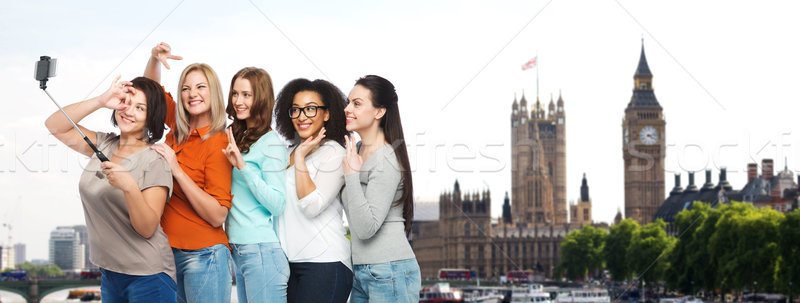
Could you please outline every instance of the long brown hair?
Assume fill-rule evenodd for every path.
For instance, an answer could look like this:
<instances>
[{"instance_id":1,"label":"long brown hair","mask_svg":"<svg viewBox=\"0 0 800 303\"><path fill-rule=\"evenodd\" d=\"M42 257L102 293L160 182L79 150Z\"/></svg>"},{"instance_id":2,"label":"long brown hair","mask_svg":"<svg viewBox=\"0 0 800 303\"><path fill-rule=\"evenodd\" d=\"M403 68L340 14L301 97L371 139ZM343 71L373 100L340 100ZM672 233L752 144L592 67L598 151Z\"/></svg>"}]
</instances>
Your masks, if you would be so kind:
<instances>
[{"instance_id":1,"label":"long brown hair","mask_svg":"<svg viewBox=\"0 0 800 303\"><path fill-rule=\"evenodd\" d=\"M271 126L272 114L275 103L274 91L272 81L270 76L264 69L253 67L245 67L237 72L232 79L228 99L228 104L226 110L228 117L233 120L231 127L237 145L242 153L248 153L250 146L258 140L263 135L272 130ZM250 108L250 116L255 119L255 127L252 129L247 129L246 120L241 120L236 118L235 109L232 102L232 98L234 91L234 82L240 78L245 79L249 81L251 85L253 102Z\"/></svg>"},{"instance_id":2,"label":"long brown hair","mask_svg":"<svg viewBox=\"0 0 800 303\"><path fill-rule=\"evenodd\" d=\"M357 80L355 85L360 85L368 89L371 93L372 102L374 107L387 109L385 115L381 118L379 126L382 128L385 139L393 147L396 159L400 166L403 186L403 192L401 198L392 205L403 205L403 217L405 221L405 230L407 235L410 234L412 223L414 210L412 177L406 144L403 132L398 105L398 97L394 85L386 79L375 75L367 75Z\"/></svg>"}]
</instances>

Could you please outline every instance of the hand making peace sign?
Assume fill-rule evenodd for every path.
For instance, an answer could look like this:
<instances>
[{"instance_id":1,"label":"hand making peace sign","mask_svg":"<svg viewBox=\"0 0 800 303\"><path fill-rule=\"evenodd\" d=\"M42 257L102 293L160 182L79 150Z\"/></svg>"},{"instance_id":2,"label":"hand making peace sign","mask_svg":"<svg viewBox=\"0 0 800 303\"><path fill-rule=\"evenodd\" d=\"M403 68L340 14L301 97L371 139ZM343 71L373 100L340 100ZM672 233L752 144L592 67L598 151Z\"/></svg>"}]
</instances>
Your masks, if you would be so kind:
<instances>
[{"instance_id":1,"label":"hand making peace sign","mask_svg":"<svg viewBox=\"0 0 800 303\"><path fill-rule=\"evenodd\" d=\"M165 68L170 69L167 59L178 60L183 60L182 56L171 55L171 48L166 42L161 42L151 50L152 57L157 58L162 64Z\"/></svg>"},{"instance_id":2,"label":"hand making peace sign","mask_svg":"<svg viewBox=\"0 0 800 303\"><path fill-rule=\"evenodd\" d=\"M227 133L229 143L225 149L222 149L223 154L224 153L231 164L241 170L246 166L245 162L236 143L236 141L232 133L232 128L228 127L226 130L226 135Z\"/></svg>"}]
</instances>

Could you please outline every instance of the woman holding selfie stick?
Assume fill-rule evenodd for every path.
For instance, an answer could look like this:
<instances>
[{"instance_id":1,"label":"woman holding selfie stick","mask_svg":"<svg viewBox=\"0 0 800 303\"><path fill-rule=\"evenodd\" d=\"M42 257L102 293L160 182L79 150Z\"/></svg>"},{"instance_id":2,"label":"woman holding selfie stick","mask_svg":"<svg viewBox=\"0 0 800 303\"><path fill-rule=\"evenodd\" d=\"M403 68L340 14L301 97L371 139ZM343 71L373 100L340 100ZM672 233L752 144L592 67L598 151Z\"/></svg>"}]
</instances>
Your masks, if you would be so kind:
<instances>
[{"instance_id":1,"label":"woman holding selfie stick","mask_svg":"<svg viewBox=\"0 0 800 303\"><path fill-rule=\"evenodd\" d=\"M413 214L413 193L411 172L398 107L398 97L392 83L380 76L368 75L357 80L348 97L348 104L345 110L347 130L357 132L362 140L357 146L349 136L345 137L347 153L342 165L345 173L345 186L341 194L351 231L352 250L355 278L350 302L418 302L421 285L420 270L414 254L406 237L410 231Z\"/></svg>"},{"instance_id":2,"label":"woman holding selfie stick","mask_svg":"<svg viewBox=\"0 0 800 303\"><path fill-rule=\"evenodd\" d=\"M111 87L100 96L64 107L64 111L74 122L79 122L88 115L102 108L113 109L111 123L119 128L120 134L96 132L79 126L86 135L110 161L101 162L90 147L84 142L83 137L59 111L54 113L44 122L51 134L72 149L90 158L80 179L79 189L90 241L92 263L98 265L102 273L101 294L104 302L176 302L175 266L167 237L159 225L164 206L171 193L173 184L169 164L149 147L162 138L166 113L163 90L159 84L149 79L139 77L132 80L119 82L117 77Z\"/></svg>"}]
</instances>

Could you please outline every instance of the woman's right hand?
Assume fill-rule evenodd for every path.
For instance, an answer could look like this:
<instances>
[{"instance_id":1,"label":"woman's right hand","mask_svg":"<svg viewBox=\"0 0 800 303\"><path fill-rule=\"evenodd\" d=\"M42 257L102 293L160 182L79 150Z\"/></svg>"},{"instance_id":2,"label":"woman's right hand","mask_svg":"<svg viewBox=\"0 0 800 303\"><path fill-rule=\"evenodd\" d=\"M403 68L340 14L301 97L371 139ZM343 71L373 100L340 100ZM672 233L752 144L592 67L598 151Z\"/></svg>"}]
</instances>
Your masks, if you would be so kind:
<instances>
[{"instance_id":1,"label":"woman's right hand","mask_svg":"<svg viewBox=\"0 0 800 303\"><path fill-rule=\"evenodd\" d=\"M98 100L100 106L114 110L124 110L128 105L130 98L130 94L135 94L135 90L133 89L132 82L128 81L118 81L122 76L117 76L107 91L102 94Z\"/></svg>"},{"instance_id":2,"label":"woman's right hand","mask_svg":"<svg viewBox=\"0 0 800 303\"><path fill-rule=\"evenodd\" d=\"M237 167L237 169L242 170L246 165L245 161L244 161L236 142L235 138L232 132L232 128L228 127L226 130L226 135L227 133L229 143L226 148L222 150L228 160L233 166Z\"/></svg>"},{"instance_id":3,"label":"woman's right hand","mask_svg":"<svg viewBox=\"0 0 800 303\"><path fill-rule=\"evenodd\" d=\"M171 48L168 44L164 42L160 42L159 44L152 48L151 52L151 56L161 62L161 63L165 68L170 69L167 59L178 60L183 60L182 56L171 55Z\"/></svg>"},{"instance_id":4,"label":"woman's right hand","mask_svg":"<svg viewBox=\"0 0 800 303\"><path fill-rule=\"evenodd\" d=\"M171 169L173 176L174 176L179 172L183 172L176 157L174 150L169 146L164 143L156 143L151 146L150 149L154 150L166 160Z\"/></svg>"},{"instance_id":5,"label":"woman's right hand","mask_svg":"<svg viewBox=\"0 0 800 303\"><path fill-rule=\"evenodd\" d=\"M352 141L348 133L345 137L346 155L343 159L343 171L345 175L361 172L360 171L363 164L363 159L358 153L358 151L355 145L356 143Z\"/></svg>"}]
</instances>

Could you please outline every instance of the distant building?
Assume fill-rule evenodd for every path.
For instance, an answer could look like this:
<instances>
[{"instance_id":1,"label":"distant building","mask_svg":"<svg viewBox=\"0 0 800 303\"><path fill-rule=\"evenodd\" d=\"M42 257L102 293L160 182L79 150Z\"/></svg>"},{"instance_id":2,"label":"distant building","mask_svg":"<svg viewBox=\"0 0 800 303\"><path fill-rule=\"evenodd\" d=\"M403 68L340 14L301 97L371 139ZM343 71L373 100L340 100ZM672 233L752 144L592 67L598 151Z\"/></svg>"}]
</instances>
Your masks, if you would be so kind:
<instances>
[{"instance_id":1,"label":"distant building","mask_svg":"<svg viewBox=\"0 0 800 303\"><path fill-rule=\"evenodd\" d=\"M653 77L646 59L643 41L639 62L634 77L634 85L632 97L626 108L622 126L624 170L624 214L625 218L631 218L641 224L646 224L652 221L656 213L664 200L665 184L664 178L665 174L664 162L666 153L666 122L663 114L663 110L654 93Z\"/></svg>"},{"instance_id":2,"label":"distant building","mask_svg":"<svg viewBox=\"0 0 800 303\"><path fill-rule=\"evenodd\" d=\"M546 111L538 97L529 112L524 92L519 102L515 98L512 104L511 124L512 164L512 181L511 202L513 222L543 226L551 224L563 224L568 222L566 195L566 119L563 99L560 94L556 103L551 98Z\"/></svg>"},{"instance_id":3,"label":"distant building","mask_svg":"<svg viewBox=\"0 0 800 303\"><path fill-rule=\"evenodd\" d=\"M757 208L768 207L784 213L798 208L798 183L795 183L793 174L786 166L783 171L774 176L772 159L762 159L762 174L758 175L758 167L756 163L748 163L747 184L740 190L734 190L727 180L727 168L722 168L719 175L719 180L716 186L711 182L711 170L705 170L705 182L700 189L695 183L694 172L689 172L688 183L686 190L681 187L680 173L675 175L675 186L656 214L654 219L663 219L667 224L667 232L674 235L677 231L674 227L675 216L684 209L691 209L693 202L700 201L708 203L714 208L720 203L735 201L751 203Z\"/></svg>"},{"instance_id":4,"label":"distant building","mask_svg":"<svg viewBox=\"0 0 800 303\"><path fill-rule=\"evenodd\" d=\"M29 262L34 265L47 266L51 264L49 260L41 259L33 259Z\"/></svg>"},{"instance_id":5,"label":"distant building","mask_svg":"<svg viewBox=\"0 0 800 303\"><path fill-rule=\"evenodd\" d=\"M22 264L26 262L26 245L22 243L18 243L14 245L15 257L15 265L20 264Z\"/></svg>"},{"instance_id":6,"label":"distant building","mask_svg":"<svg viewBox=\"0 0 800 303\"><path fill-rule=\"evenodd\" d=\"M560 261L559 254L561 241L568 232L582 227L580 222L557 224L538 224L534 222L525 222L528 216L517 216L518 223L512 218L510 200L507 193L503 207L503 216L498 219L491 219L491 200L489 191L462 193L459 184L456 180L452 192L441 193L438 203L417 204L410 240L419 264L423 278L436 278L439 268L460 268L473 269L480 278L497 278L512 270L534 270L538 276L552 276L554 268ZM582 203L589 205L580 206L581 220L584 208L591 212L590 202L588 196L588 186L584 180L585 189ZM591 222L590 214L586 219ZM602 224L601 228L608 228Z\"/></svg>"},{"instance_id":7,"label":"distant building","mask_svg":"<svg viewBox=\"0 0 800 303\"><path fill-rule=\"evenodd\" d=\"M80 234L80 243L84 249L84 267L88 269L96 269L99 267L95 265L90 261L91 252L90 250L88 230L85 225L77 225L72 228Z\"/></svg>"},{"instance_id":8,"label":"distant building","mask_svg":"<svg viewBox=\"0 0 800 303\"><path fill-rule=\"evenodd\" d=\"M55 264L64 271L75 271L83 269L85 262L84 247L81 243L80 232L69 226L61 226L50 233L49 248L49 260L51 264Z\"/></svg>"},{"instance_id":9,"label":"distant building","mask_svg":"<svg viewBox=\"0 0 800 303\"><path fill-rule=\"evenodd\" d=\"M15 268L14 250L13 246L0 246L0 270L11 268Z\"/></svg>"},{"instance_id":10,"label":"distant building","mask_svg":"<svg viewBox=\"0 0 800 303\"><path fill-rule=\"evenodd\" d=\"M773 159L762 159L762 175L758 175L757 163L748 163L747 184L740 190L741 198L734 200L752 203L756 208L769 207L781 212L787 212L797 208L798 196L798 183L800 183L800 175L797 183L795 183L794 174L788 169L788 165L785 164L784 170L774 175L773 163Z\"/></svg>"},{"instance_id":11,"label":"distant building","mask_svg":"<svg viewBox=\"0 0 800 303\"><path fill-rule=\"evenodd\" d=\"M584 174L582 181L580 199L578 202L570 205L570 226L579 228L585 225L592 224L592 220L591 211L592 213L591 200L589 194L589 190L587 181L585 173Z\"/></svg>"}]
</instances>

